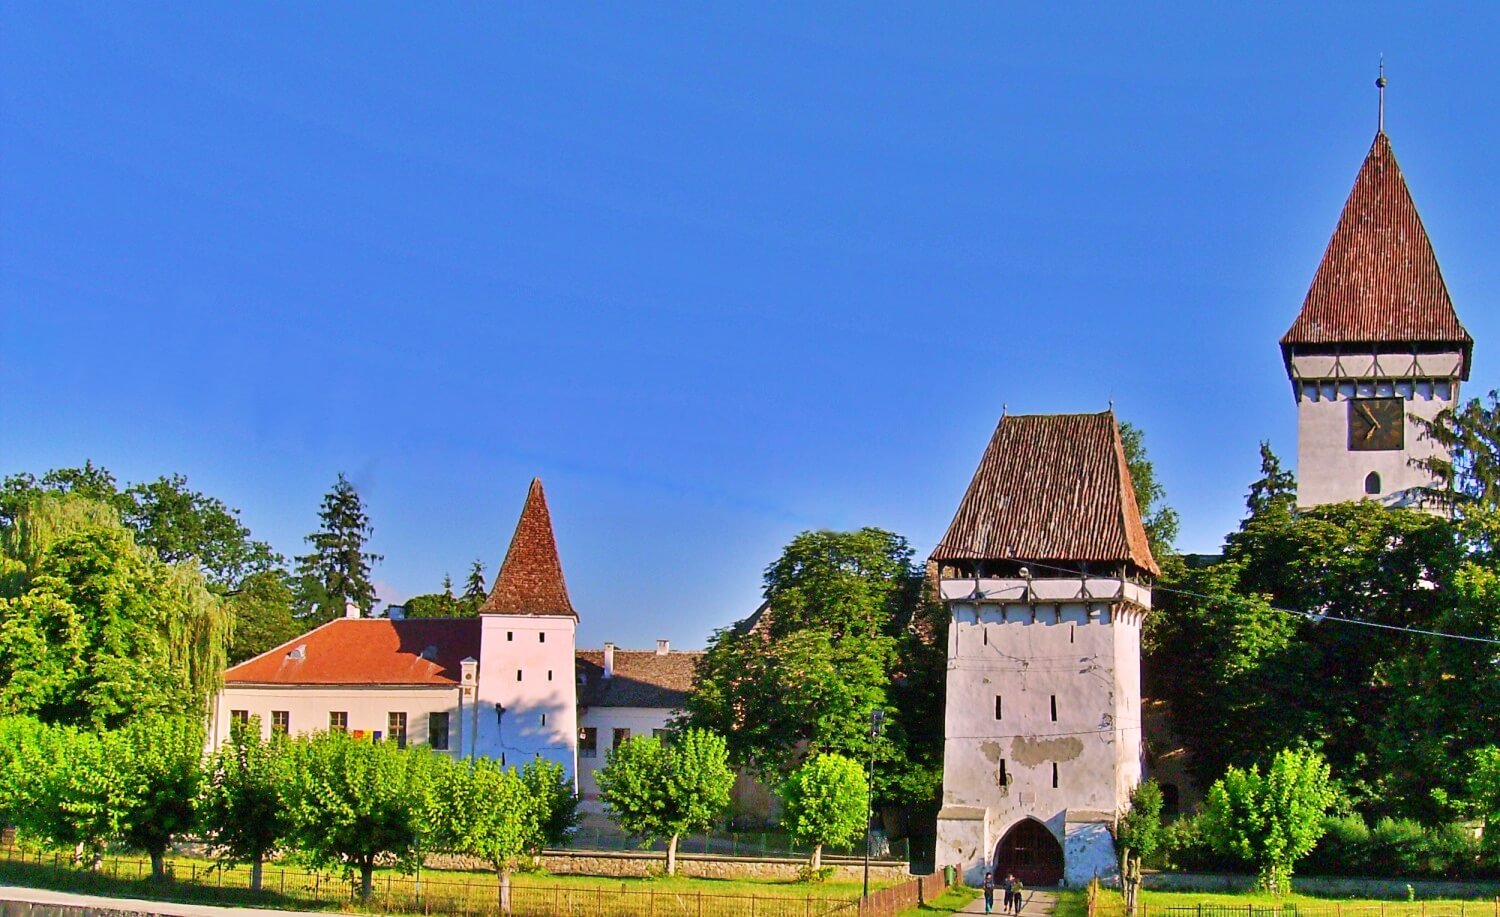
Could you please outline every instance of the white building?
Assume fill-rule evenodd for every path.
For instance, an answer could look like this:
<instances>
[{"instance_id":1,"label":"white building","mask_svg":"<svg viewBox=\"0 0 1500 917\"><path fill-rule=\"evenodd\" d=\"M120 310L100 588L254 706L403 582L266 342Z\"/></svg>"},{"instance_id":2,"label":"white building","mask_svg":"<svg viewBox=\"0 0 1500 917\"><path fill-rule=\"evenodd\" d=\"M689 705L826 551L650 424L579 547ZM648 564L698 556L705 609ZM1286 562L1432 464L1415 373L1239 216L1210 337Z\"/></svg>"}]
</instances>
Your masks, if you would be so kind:
<instances>
[{"instance_id":1,"label":"white building","mask_svg":"<svg viewBox=\"0 0 1500 917\"><path fill-rule=\"evenodd\" d=\"M1360 171L1297 318L1280 342L1298 411L1298 507L1374 498L1390 506L1413 503L1408 489L1432 484L1432 477L1411 462L1439 454L1439 444L1421 437L1410 416L1430 419L1458 402L1460 382L1468 379L1473 341L1458 319L1429 240L1383 129L1377 135Z\"/></svg>"},{"instance_id":2,"label":"white building","mask_svg":"<svg viewBox=\"0 0 1500 917\"><path fill-rule=\"evenodd\" d=\"M948 531L930 556L942 598L950 611L946 698L943 800L938 822L937 864L958 866L969 885L979 884L987 867L1034 885L1077 884L1117 871L1110 827L1142 775L1140 625L1151 607L1151 580L1158 572L1138 510L1115 416L1105 414L1003 416Z\"/></svg>"},{"instance_id":3,"label":"white building","mask_svg":"<svg viewBox=\"0 0 1500 917\"><path fill-rule=\"evenodd\" d=\"M543 488L538 479L532 483L516 530L494 585L477 618L385 619L339 618L228 670L212 714L209 743L215 746L227 738L232 719L259 716L264 730L297 734L332 729L403 744L425 744L456 757L486 756L517 767L538 756L557 761L575 780L579 776L580 736L585 742L582 792L592 790L592 771L610 745L622 735L661 729L690 688L696 653L671 652L663 640L654 652L576 650L577 617L568 595ZM615 671L602 671L612 655Z\"/></svg>"}]
</instances>

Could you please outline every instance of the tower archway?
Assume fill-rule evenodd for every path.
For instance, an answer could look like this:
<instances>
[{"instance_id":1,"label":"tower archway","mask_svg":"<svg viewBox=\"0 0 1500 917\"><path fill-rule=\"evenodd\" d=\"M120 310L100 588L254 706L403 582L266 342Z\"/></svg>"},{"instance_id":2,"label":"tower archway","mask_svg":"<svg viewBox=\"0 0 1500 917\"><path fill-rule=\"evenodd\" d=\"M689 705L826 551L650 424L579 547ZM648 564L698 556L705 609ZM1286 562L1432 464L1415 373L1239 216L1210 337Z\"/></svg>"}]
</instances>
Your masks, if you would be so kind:
<instances>
[{"instance_id":1,"label":"tower archway","mask_svg":"<svg viewBox=\"0 0 1500 917\"><path fill-rule=\"evenodd\" d=\"M1013 875L1027 886L1044 887L1057 885L1063 877L1063 849L1050 830L1036 819L1028 817L1022 819L1010 828L997 844L994 857L996 881L1001 882L1008 875Z\"/></svg>"}]
</instances>

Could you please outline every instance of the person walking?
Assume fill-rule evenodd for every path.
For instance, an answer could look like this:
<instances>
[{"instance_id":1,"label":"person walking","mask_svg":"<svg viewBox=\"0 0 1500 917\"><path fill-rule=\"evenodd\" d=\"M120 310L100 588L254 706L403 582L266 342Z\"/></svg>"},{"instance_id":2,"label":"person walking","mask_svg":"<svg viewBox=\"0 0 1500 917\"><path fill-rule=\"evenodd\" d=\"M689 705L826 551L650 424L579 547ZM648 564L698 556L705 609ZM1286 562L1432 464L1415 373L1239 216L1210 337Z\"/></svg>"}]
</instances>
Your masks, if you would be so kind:
<instances>
[{"instance_id":1,"label":"person walking","mask_svg":"<svg viewBox=\"0 0 1500 917\"><path fill-rule=\"evenodd\" d=\"M993 872L986 867L983 882L983 892L985 904L985 913L988 914L992 912L994 900L994 893L995 885Z\"/></svg>"},{"instance_id":2,"label":"person walking","mask_svg":"<svg viewBox=\"0 0 1500 917\"><path fill-rule=\"evenodd\" d=\"M1023 907L1024 884L1018 877L1014 882L1012 894L1013 909L1012 913L1016 915L1020 914Z\"/></svg>"},{"instance_id":3,"label":"person walking","mask_svg":"<svg viewBox=\"0 0 1500 917\"><path fill-rule=\"evenodd\" d=\"M1013 902L1013 892L1016 880L1012 873L1007 875L1003 883L1004 895L1002 912L1009 913L1011 910Z\"/></svg>"}]
</instances>

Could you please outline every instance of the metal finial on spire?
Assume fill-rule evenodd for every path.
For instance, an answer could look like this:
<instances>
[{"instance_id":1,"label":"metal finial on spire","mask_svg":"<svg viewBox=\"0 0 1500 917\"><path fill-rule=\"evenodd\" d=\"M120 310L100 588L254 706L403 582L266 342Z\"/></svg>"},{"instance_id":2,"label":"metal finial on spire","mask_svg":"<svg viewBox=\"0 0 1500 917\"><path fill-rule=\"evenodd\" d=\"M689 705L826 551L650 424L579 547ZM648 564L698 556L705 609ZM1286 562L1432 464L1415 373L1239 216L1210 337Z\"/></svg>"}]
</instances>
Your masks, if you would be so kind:
<instances>
[{"instance_id":1,"label":"metal finial on spire","mask_svg":"<svg viewBox=\"0 0 1500 917\"><path fill-rule=\"evenodd\" d=\"M1383 53L1380 59L1379 70L1379 74L1375 82L1379 95L1378 133L1384 133L1384 91L1387 84L1387 80L1384 73Z\"/></svg>"}]
</instances>

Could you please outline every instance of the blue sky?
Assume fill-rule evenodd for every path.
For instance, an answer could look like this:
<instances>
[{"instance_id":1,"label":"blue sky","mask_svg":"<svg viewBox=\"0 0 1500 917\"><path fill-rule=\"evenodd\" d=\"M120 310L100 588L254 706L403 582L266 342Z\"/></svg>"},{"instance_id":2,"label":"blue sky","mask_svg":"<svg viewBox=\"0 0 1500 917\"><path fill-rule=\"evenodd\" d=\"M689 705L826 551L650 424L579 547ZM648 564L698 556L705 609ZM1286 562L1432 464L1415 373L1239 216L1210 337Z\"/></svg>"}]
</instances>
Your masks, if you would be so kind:
<instances>
[{"instance_id":1,"label":"blue sky","mask_svg":"<svg viewBox=\"0 0 1500 917\"><path fill-rule=\"evenodd\" d=\"M1494 294L1500 289L1500 7L1489 5L761 5L49 4L0 6L0 473L93 461L132 481L174 471L240 509L257 536L296 554L336 473L346 470L368 500L387 598L428 591L478 557L497 568L533 474L545 481L584 643L695 645L757 604L761 571L798 530L881 525L906 535L924 553L945 528L1000 413L1116 410L1140 427L1183 524L1181 548L1209 552L1238 521L1261 439L1294 458L1294 411L1275 341L1293 319L1375 128L1375 66L1384 51L1389 78L1387 126L1464 322L1478 341L1471 395L1496 387Z\"/></svg>"}]
</instances>

